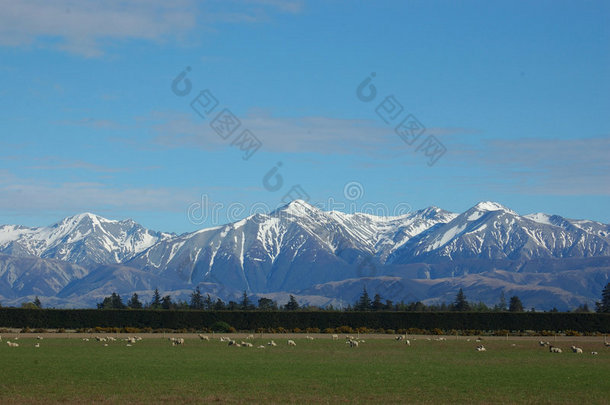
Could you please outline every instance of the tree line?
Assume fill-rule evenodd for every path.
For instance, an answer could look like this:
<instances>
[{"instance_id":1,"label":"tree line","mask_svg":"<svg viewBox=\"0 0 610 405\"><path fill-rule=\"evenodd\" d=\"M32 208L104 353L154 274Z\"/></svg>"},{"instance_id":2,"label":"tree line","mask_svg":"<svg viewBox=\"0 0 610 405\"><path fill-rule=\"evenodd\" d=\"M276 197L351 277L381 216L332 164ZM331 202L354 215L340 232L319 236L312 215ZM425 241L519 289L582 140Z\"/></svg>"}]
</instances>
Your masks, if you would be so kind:
<instances>
[{"instance_id":1,"label":"tree line","mask_svg":"<svg viewBox=\"0 0 610 405\"><path fill-rule=\"evenodd\" d=\"M278 304L275 300L265 297L259 298L256 302L244 291L240 300L236 301L230 300L227 304L219 298L213 300L208 293L204 297L198 286L190 296L189 301L180 300L174 301L170 295L161 296L160 292L156 288L150 302L143 303L137 293L133 293L125 304L119 294L113 293L97 305L97 309L137 309L170 310L242 311L295 311L299 310L314 311L348 311L380 312L384 311L401 312L445 312L449 311L464 312L526 312L519 296L511 296L507 304L503 291L500 295L498 303L491 307L482 302L475 303L468 301L461 287L453 302L426 305L419 301L407 303L403 301L396 303L390 300L384 300L378 292L371 299L365 287L360 297L354 304L344 308L334 308L331 304L325 307L309 306L301 306L293 295L289 295L289 300L283 305ZM607 283L601 294L601 300L597 302L595 312L602 313L610 313L610 283ZM43 307L41 302L37 296L33 302L22 303L21 307L28 309L39 309ZM582 304L570 312L583 313L592 312L587 304ZM559 312L555 307L548 312ZM529 312L535 312L535 308L531 308Z\"/></svg>"},{"instance_id":2,"label":"tree line","mask_svg":"<svg viewBox=\"0 0 610 405\"><path fill-rule=\"evenodd\" d=\"M208 294L204 297L198 286L190 296L189 301L181 300L174 302L170 295L161 296L160 292L156 288L150 302L145 304L141 302L137 293L133 294L125 305L120 295L112 292L111 296L105 297L103 301L97 304L97 309L125 309L180 310L235 311L239 310L244 311L252 311L256 310L265 311L276 311L280 310L293 311L300 309L300 305L294 296L290 294L288 302L284 305L280 305L274 300L264 297L259 298L256 306L245 290L239 303L231 300L226 304L222 299L218 298L214 301Z\"/></svg>"}]
</instances>

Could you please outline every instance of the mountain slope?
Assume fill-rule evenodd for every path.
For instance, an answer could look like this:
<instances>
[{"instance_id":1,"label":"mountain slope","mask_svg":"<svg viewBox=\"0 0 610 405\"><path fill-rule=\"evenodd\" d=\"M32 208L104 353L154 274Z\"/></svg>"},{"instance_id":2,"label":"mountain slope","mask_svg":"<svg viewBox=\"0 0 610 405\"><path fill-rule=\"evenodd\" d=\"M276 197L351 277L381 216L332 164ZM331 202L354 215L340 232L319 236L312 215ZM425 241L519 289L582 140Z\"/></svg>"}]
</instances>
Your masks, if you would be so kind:
<instances>
[{"instance_id":1,"label":"mountain slope","mask_svg":"<svg viewBox=\"0 0 610 405\"><path fill-rule=\"evenodd\" d=\"M9 254L15 256L33 256L57 259L86 266L97 264L121 263L162 240L169 238L170 234L151 231L130 220L119 221L111 220L89 213L83 213L65 219L48 227L32 228L10 225L0 226L0 253Z\"/></svg>"},{"instance_id":2,"label":"mountain slope","mask_svg":"<svg viewBox=\"0 0 610 405\"><path fill-rule=\"evenodd\" d=\"M403 263L476 258L483 259L510 259L528 260L534 258L557 258L603 256L610 256L610 241L604 236L604 231L595 226L581 227L575 226L570 222L555 216L552 223L539 215L532 217L521 216L497 203L485 202L478 204L447 223L431 228L412 239L391 255L388 263Z\"/></svg>"}]
</instances>

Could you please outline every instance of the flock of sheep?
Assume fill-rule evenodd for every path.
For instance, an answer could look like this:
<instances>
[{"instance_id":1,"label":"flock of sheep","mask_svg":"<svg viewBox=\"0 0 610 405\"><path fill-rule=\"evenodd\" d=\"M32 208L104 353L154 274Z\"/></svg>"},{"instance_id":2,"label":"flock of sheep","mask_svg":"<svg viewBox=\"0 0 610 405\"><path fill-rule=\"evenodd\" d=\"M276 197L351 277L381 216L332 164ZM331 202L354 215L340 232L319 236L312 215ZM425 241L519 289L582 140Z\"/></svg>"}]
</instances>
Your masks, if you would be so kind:
<instances>
[{"instance_id":1,"label":"flock of sheep","mask_svg":"<svg viewBox=\"0 0 610 405\"><path fill-rule=\"evenodd\" d=\"M539 341L539 345L543 347L547 347L549 348L549 352L554 353L561 353L563 352L561 348L551 345L550 342L546 341ZM572 345L571 348L572 352L578 354L583 354L583 349L579 347ZM593 351L592 350L591 355L598 355L598 351ZM604 343L606 347L610 347L610 343L606 341Z\"/></svg>"},{"instance_id":2,"label":"flock of sheep","mask_svg":"<svg viewBox=\"0 0 610 405\"><path fill-rule=\"evenodd\" d=\"M115 342L119 341L126 342L126 346L129 347L142 340L142 338L138 336L129 337L120 339L110 336L105 337L95 336L95 341L104 343L104 346L108 346L108 342ZM253 343L247 341L243 341L238 342L229 337L221 336L219 341L233 347L254 347ZM358 337L347 335L344 342L352 348L357 348L360 344L365 343L365 340ZM547 341L538 341L540 347L548 347L550 353L563 353L562 349L551 344ZM186 340L181 337L170 337L168 339L172 346L184 346ZM411 342L406 335L395 336L395 340L399 342L404 342L407 346L411 346ZM271 339L266 345L260 345L256 347L263 350L267 347L274 347L278 344ZM583 354L583 349L575 346L571 346L572 353ZM198 336L201 341L210 341L210 337L206 335L200 334ZM475 350L479 352L483 352L487 350L482 344L476 346ZM287 346L296 347L296 342L291 339L287 339ZM7 341L7 345L14 348L19 347L19 343ZM330 337L334 341L339 340L339 335L334 334ZM446 341L445 337L436 337L434 341ZM251 334L246 337L246 340L253 340L255 335ZM304 338L308 340L314 340L314 337L308 335ZM604 343L606 347L610 347L610 343L604 339ZM598 351L592 351L591 355L598 355ZM37 336L38 341L44 340L42 336ZM483 338L477 338L476 342L481 343ZM34 347L39 348L41 343L37 342ZM89 341L89 338L83 338L82 341ZM18 340L20 337L16 337L12 340ZM3 339L0 335L0 343ZM433 339L427 338L428 342ZM469 342L470 338L465 341Z\"/></svg>"}]
</instances>

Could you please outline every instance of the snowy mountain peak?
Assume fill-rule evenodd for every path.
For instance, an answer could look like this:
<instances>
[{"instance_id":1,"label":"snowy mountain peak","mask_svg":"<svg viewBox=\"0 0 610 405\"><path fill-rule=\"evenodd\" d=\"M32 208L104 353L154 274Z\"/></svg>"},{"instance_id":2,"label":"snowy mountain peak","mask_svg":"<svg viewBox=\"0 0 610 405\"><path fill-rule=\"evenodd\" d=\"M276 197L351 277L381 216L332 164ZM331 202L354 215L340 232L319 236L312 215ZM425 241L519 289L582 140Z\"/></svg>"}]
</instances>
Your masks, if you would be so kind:
<instances>
[{"instance_id":1,"label":"snowy mountain peak","mask_svg":"<svg viewBox=\"0 0 610 405\"><path fill-rule=\"evenodd\" d=\"M298 199L292 201L284 206L276 210L275 213L284 213L296 216L311 216L312 214L316 214L321 211L303 200Z\"/></svg>"},{"instance_id":2,"label":"snowy mountain peak","mask_svg":"<svg viewBox=\"0 0 610 405\"><path fill-rule=\"evenodd\" d=\"M503 211L508 212L512 214L517 215L517 213L498 203L490 201L481 201L471 209L478 211Z\"/></svg>"}]
</instances>

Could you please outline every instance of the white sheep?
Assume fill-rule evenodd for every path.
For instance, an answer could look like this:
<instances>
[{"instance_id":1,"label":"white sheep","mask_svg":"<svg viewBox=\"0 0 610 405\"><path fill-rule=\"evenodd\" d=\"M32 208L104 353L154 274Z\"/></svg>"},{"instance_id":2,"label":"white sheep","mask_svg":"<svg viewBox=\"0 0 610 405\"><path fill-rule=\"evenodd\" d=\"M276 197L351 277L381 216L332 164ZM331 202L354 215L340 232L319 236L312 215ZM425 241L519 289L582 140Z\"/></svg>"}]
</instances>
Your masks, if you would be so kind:
<instances>
[{"instance_id":1,"label":"white sheep","mask_svg":"<svg viewBox=\"0 0 610 405\"><path fill-rule=\"evenodd\" d=\"M200 339L201 340L209 341L209 337L206 335L200 334L198 335Z\"/></svg>"},{"instance_id":2,"label":"white sheep","mask_svg":"<svg viewBox=\"0 0 610 405\"><path fill-rule=\"evenodd\" d=\"M35 339L39 340L43 340L43 337L41 336L37 336L37 338Z\"/></svg>"},{"instance_id":3,"label":"white sheep","mask_svg":"<svg viewBox=\"0 0 610 405\"><path fill-rule=\"evenodd\" d=\"M549 351L552 353L562 353L562 351L559 347L551 346L553 345L549 346Z\"/></svg>"},{"instance_id":4,"label":"white sheep","mask_svg":"<svg viewBox=\"0 0 610 405\"><path fill-rule=\"evenodd\" d=\"M18 343L14 343L9 341L7 341L7 345L10 347L19 347L19 344Z\"/></svg>"},{"instance_id":5,"label":"white sheep","mask_svg":"<svg viewBox=\"0 0 610 405\"><path fill-rule=\"evenodd\" d=\"M332 340L338 340L339 338L340 337L336 334L333 334L332 336Z\"/></svg>"},{"instance_id":6,"label":"white sheep","mask_svg":"<svg viewBox=\"0 0 610 405\"><path fill-rule=\"evenodd\" d=\"M87 342L90 340L87 338L83 338L82 341Z\"/></svg>"},{"instance_id":7,"label":"white sheep","mask_svg":"<svg viewBox=\"0 0 610 405\"><path fill-rule=\"evenodd\" d=\"M400 341L404 339L404 336L400 335L401 336L396 336L395 339L396 341Z\"/></svg>"},{"instance_id":8,"label":"white sheep","mask_svg":"<svg viewBox=\"0 0 610 405\"><path fill-rule=\"evenodd\" d=\"M273 347L277 346L277 345L272 339L271 341L266 344Z\"/></svg>"},{"instance_id":9,"label":"white sheep","mask_svg":"<svg viewBox=\"0 0 610 405\"><path fill-rule=\"evenodd\" d=\"M172 346L179 346L179 345L183 346L185 342L184 338L175 338L171 337L173 338L169 338L172 343Z\"/></svg>"},{"instance_id":10,"label":"white sheep","mask_svg":"<svg viewBox=\"0 0 610 405\"><path fill-rule=\"evenodd\" d=\"M590 353L593 355L598 355L598 352L594 351Z\"/></svg>"},{"instance_id":11,"label":"white sheep","mask_svg":"<svg viewBox=\"0 0 610 405\"><path fill-rule=\"evenodd\" d=\"M265 346L264 345L260 345L256 348L261 349L265 349Z\"/></svg>"},{"instance_id":12,"label":"white sheep","mask_svg":"<svg viewBox=\"0 0 610 405\"><path fill-rule=\"evenodd\" d=\"M480 352L486 351L486 348L482 345L480 345L476 347L476 350Z\"/></svg>"},{"instance_id":13,"label":"white sheep","mask_svg":"<svg viewBox=\"0 0 610 405\"><path fill-rule=\"evenodd\" d=\"M253 344L248 342L244 343L242 341L242 346L247 347L253 347Z\"/></svg>"},{"instance_id":14,"label":"white sheep","mask_svg":"<svg viewBox=\"0 0 610 405\"><path fill-rule=\"evenodd\" d=\"M39 348L40 346L39 342L38 344L37 342L34 346L35 348Z\"/></svg>"},{"instance_id":15,"label":"white sheep","mask_svg":"<svg viewBox=\"0 0 610 405\"><path fill-rule=\"evenodd\" d=\"M358 347L359 345L358 341L352 340L350 340L349 343L351 348Z\"/></svg>"},{"instance_id":16,"label":"white sheep","mask_svg":"<svg viewBox=\"0 0 610 405\"><path fill-rule=\"evenodd\" d=\"M296 343L292 340L288 340L287 344L290 346L296 346Z\"/></svg>"},{"instance_id":17,"label":"white sheep","mask_svg":"<svg viewBox=\"0 0 610 405\"><path fill-rule=\"evenodd\" d=\"M405 342L406 345L408 346L412 345L411 344L410 340L406 339Z\"/></svg>"},{"instance_id":18,"label":"white sheep","mask_svg":"<svg viewBox=\"0 0 610 405\"><path fill-rule=\"evenodd\" d=\"M579 354L583 354L583 352L582 348L577 347L575 346L571 346L571 350L575 353Z\"/></svg>"},{"instance_id":19,"label":"white sheep","mask_svg":"<svg viewBox=\"0 0 610 405\"><path fill-rule=\"evenodd\" d=\"M314 338L308 335L306 337L307 340L314 340Z\"/></svg>"},{"instance_id":20,"label":"white sheep","mask_svg":"<svg viewBox=\"0 0 610 405\"><path fill-rule=\"evenodd\" d=\"M254 335L253 334L249 334L246 338L247 339L254 339Z\"/></svg>"}]
</instances>

